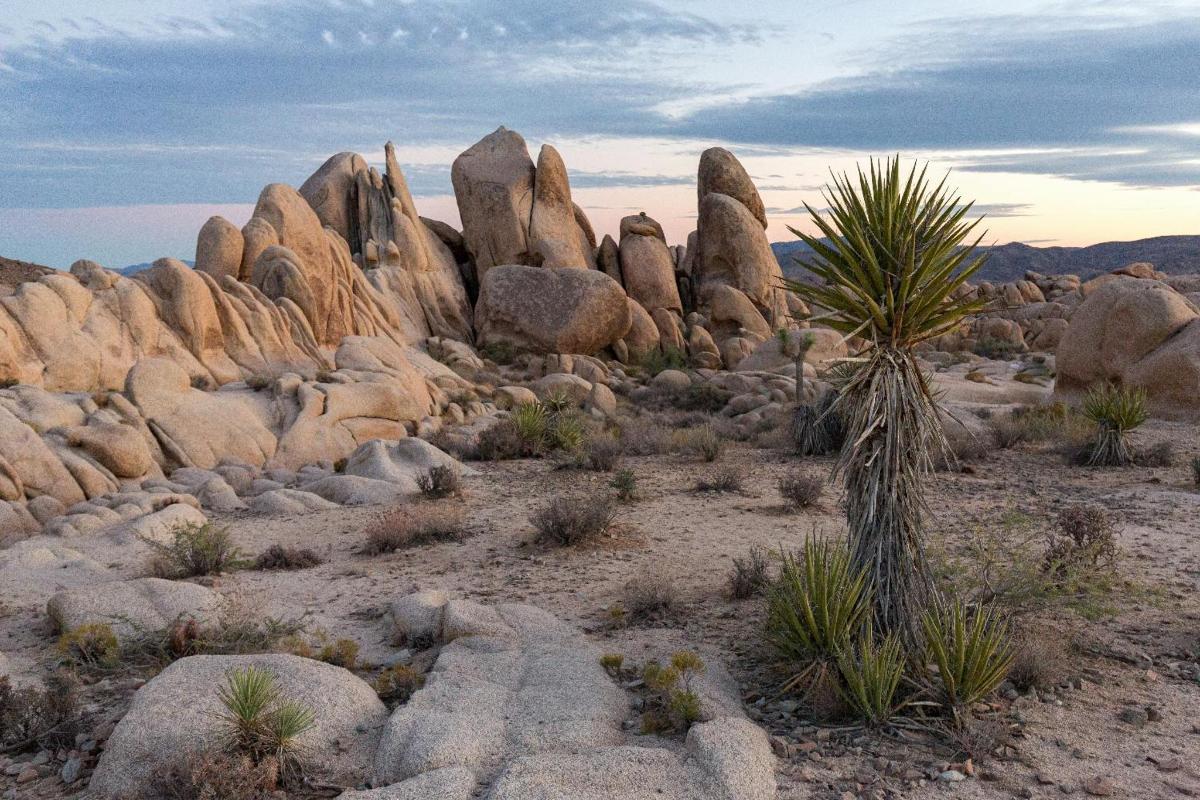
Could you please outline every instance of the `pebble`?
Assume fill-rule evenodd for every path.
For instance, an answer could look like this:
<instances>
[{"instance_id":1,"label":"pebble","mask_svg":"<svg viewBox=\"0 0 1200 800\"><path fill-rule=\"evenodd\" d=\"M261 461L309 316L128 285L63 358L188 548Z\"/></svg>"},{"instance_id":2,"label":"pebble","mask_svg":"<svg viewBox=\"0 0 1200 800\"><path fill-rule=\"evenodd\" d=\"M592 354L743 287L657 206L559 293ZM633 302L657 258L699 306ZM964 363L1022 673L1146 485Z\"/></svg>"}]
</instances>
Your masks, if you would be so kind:
<instances>
[{"instance_id":1,"label":"pebble","mask_svg":"<svg viewBox=\"0 0 1200 800\"><path fill-rule=\"evenodd\" d=\"M26 768L17 775L16 780L17 784L24 784L36 780L39 776L38 770L34 767L31 766Z\"/></svg>"}]
</instances>

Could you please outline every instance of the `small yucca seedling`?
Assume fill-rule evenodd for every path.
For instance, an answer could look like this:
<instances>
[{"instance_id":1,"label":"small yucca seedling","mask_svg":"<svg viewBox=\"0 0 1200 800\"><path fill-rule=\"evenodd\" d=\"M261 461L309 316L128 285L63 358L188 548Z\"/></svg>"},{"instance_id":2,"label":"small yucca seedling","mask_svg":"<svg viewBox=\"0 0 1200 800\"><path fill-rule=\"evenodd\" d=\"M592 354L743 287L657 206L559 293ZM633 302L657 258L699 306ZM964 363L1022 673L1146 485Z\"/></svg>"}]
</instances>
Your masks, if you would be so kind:
<instances>
[{"instance_id":1,"label":"small yucca seedling","mask_svg":"<svg viewBox=\"0 0 1200 800\"><path fill-rule=\"evenodd\" d=\"M1127 439L1127 433L1142 425L1148 417L1145 390L1138 388L1131 389L1106 384L1091 388L1083 400L1083 414L1097 426L1096 439L1091 449L1086 462L1088 466L1125 466L1133 463L1135 458Z\"/></svg>"},{"instance_id":2,"label":"small yucca seedling","mask_svg":"<svg viewBox=\"0 0 1200 800\"><path fill-rule=\"evenodd\" d=\"M969 609L962 600L955 598L936 602L921 615L928 658L938 669L937 681L945 704L957 716L961 709L980 700L996 689L1006 676L1013 662L1014 650L1009 628L993 609Z\"/></svg>"},{"instance_id":3,"label":"small yucca seedling","mask_svg":"<svg viewBox=\"0 0 1200 800\"><path fill-rule=\"evenodd\" d=\"M523 403L518 405L512 410L510 418L521 441L523 450L528 454L535 455L541 452L545 444L548 433L549 423L549 415L544 405L540 403Z\"/></svg>"},{"instance_id":4,"label":"small yucca seedling","mask_svg":"<svg viewBox=\"0 0 1200 800\"><path fill-rule=\"evenodd\" d=\"M778 580L768 590L767 639L788 663L802 665L802 669L784 688L791 689L805 681L814 668L821 670L836 662L863 628L872 605L864 570L852 570L849 552L845 546L816 538L809 538L798 560L793 554L781 553L782 564Z\"/></svg>"},{"instance_id":5,"label":"small yucca seedling","mask_svg":"<svg viewBox=\"0 0 1200 800\"><path fill-rule=\"evenodd\" d=\"M552 391L543 399L542 404L550 415L561 415L573 406L573 402L567 392L562 389L557 389Z\"/></svg>"},{"instance_id":6,"label":"small yucca seedling","mask_svg":"<svg viewBox=\"0 0 1200 800\"><path fill-rule=\"evenodd\" d=\"M862 637L857 646L839 656L838 665L842 679L841 694L846 702L868 726L882 725L892 718L900 708L896 695L907 661L899 639L892 634L879 645L875 643L873 636Z\"/></svg>"},{"instance_id":7,"label":"small yucca seedling","mask_svg":"<svg viewBox=\"0 0 1200 800\"><path fill-rule=\"evenodd\" d=\"M551 418L552 422L548 430L548 437L551 445L555 448L572 454L582 452L587 436L587 432L580 418L574 414L565 412L556 414Z\"/></svg>"},{"instance_id":8,"label":"small yucca seedling","mask_svg":"<svg viewBox=\"0 0 1200 800\"><path fill-rule=\"evenodd\" d=\"M609 485L616 493L617 498L623 502L629 502L637 498L637 482L636 475L633 470L626 468L617 471Z\"/></svg>"},{"instance_id":9,"label":"small yucca seedling","mask_svg":"<svg viewBox=\"0 0 1200 800\"><path fill-rule=\"evenodd\" d=\"M219 691L219 698L226 711L220 717L226 727L229 748L248 757L256 763L271 763L282 777L286 782L301 772L299 737L315 726L315 714L311 708L293 700L281 698L275 683L275 675L268 670L249 665L243 668L230 670L226 676L226 683Z\"/></svg>"},{"instance_id":10,"label":"small yucca seedling","mask_svg":"<svg viewBox=\"0 0 1200 800\"><path fill-rule=\"evenodd\" d=\"M294 700L282 701L268 716L263 743L268 754L276 760L284 771L295 765L299 745L298 738L315 726L315 714L312 709Z\"/></svg>"}]
</instances>

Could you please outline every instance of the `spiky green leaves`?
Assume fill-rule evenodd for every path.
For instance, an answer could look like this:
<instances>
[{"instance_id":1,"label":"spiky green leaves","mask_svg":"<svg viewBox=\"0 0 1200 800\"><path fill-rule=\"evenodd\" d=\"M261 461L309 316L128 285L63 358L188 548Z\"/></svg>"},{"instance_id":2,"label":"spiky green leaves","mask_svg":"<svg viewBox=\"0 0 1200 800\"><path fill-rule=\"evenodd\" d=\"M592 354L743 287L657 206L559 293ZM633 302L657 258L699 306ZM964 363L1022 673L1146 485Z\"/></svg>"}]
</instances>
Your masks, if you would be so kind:
<instances>
[{"instance_id":1,"label":"spiky green leaves","mask_svg":"<svg viewBox=\"0 0 1200 800\"><path fill-rule=\"evenodd\" d=\"M226 728L229 749L251 758L257 763L271 759L284 777L299 771L298 738L315 726L315 715L312 709L293 700L282 697L277 687L274 672L250 665L243 668L230 670L218 695L224 710L220 717Z\"/></svg>"},{"instance_id":2,"label":"spiky green leaves","mask_svg":"<svg viewBox=\"0 0 1200 800\"><path fill-rule=\"evenodd\" d=\"M824 193L829 212L820 212L805 204L820 237L789 229L814 251L813 258L800 262L823 282L818 285L789 281L787 286L811 304L827 311L822 323L849 335L858 335L876 344L904 348L953 330L965 316L983 309L982 300L958 296L958 289L982 266L985 257L972 255L982 236L969 240L980 220L966 220L970 207L946 189L945 180L933 187L926 178L926 166L918 172L916 163L905 177L898 157L879 164L872 160L867 174L859 169L857 185L847 175L833 176L834 184Z\"/></svg>"},{"instance_id":3,"label":"spiky green leaves","mask_svg":"<svg viewBox=\"0 0 1200 800\"><path fill-rule=\"evenodd\" d=\"M937 668L937 683L944 703L956 711L978 701L995 690L1004 679L1012 664L1014 651L1007 623L992 608L970 608L961 600L956 598L932 604L922 617L928 658Z\"/></svg>"},{"instance_id":4,"label":"spiky green leaves","mask_svg":"<svg viewBox=\"0 0 1200 800\"><path fill-rule=\"evenodd\" d=\"M856 647L840 656L838 660L838 666L842 679L840 689L842 697L861 719L869 725L880 725L893 718L900 705L896 695L906 667L906 656L900 640L894 636L887 637L881 644L876 644L873 636L868 635L862 638Z\"/></svg>"}]
</instances>

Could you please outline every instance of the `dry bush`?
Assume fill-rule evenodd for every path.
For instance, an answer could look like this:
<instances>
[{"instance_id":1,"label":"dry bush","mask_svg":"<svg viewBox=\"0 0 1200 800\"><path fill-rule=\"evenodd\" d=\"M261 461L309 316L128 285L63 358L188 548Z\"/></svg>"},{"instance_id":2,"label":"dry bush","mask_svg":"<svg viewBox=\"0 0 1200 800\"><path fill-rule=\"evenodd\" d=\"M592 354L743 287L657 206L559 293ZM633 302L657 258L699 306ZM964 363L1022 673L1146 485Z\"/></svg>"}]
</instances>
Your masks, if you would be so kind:
<instances>
[{"instance_id":1,"label":"dry bush","mask_svg":"<svg viewBox=\"0 0 1200 800\"><path fill-rule=\"evenodd\" d=\"M177 526L171 530L172 541L166 545L150 540L145 540L154 547L155 553L150 562L151 571L158 578L179 579L220 573L246 566L227 528L218 527L208 523L200 525L190 523Z\"/></svg>"},{"instance_id":2,"label":"dry bush","mask_svg":"<svg viewBox=\"0 0 1200 800\"><path fill-rule=\"evenodd\" d=\"M822 495L824 483L820 478L799 473L793 473L780 478L778 485L779 493L791 509L796 510L809 508L815 505Z\"/></svg>"},{"instance_id":3,"label":"dry bush","mask_svg":"<svg viewBox=\"0 0 1200 800\"><path fill-rule=\"evenodd\" d=\"M617 514L616 508L612 500L606 496L583 497L557 497L530 517L535 530L538 543L562 546L575 545L594 541L607 533Z\"/></svg>"},{"instance_id":4,"label":"dry bush","mask_svg":"<svg viewBox=\"0 0 1200 800\"><path fill-rule=\"evenodd\" d=\"M699 427L677 430L674 435L676 444L681 451L710 463L716 461L720 456L723 449L723 442L716 430L709 423Z\"/></svg>"},{"instance_id":5,"label":"dry bush","mask_svg":"<svg viewBox=\"0 0 1200 800\"><path fill-rule=\"evenodd\" d=\"M623 445L618 439L606 434L591 435L585 442L583 449L583 456L586 466L593 471L611 472L619 465L623 450Z\"/></svg>"},{"instance_id":6,"label":"dry bush","mask_svg":"<svg viewBox=\"0 0 1200 800\"><path fill-rule=\"evenodd\" d=\"M1168 467L1173 465L1175 460L1174 444L1170 441L1161 441L1149 447L1138 449L1134 455L1135 462L1138 466L1151 467Z\"/></svg>"},{"instance_id":7,"label":"dry bush","mask_svg":"<svg viewBox=\"0 0 1200 800\"><path fill-rule=\"evenodd\" d=\"M83 728L77 698L78 681L70 672L58 671L48 676L44 688L28 686L19 688L11 685L8 676L0 676L0 752L16 752L36 745L49 750L75 746L75 736Z\"/></svg>"},{"instance_id":8,"label":"dry bush","mask_svg":"<svg viewBox=\"0 0 1200 800\"><path fill-rule=\"evenodd\" d=\"M937 469L958 470L964 465L985 459L989 451L989 443L978 437L960 431L948 435L947 440L949 451L945 458L939 457L936 460Z\"/></svg>"},{"instance_id":9,"label":"dry bush","mask_svg":"<svg viewBox=\"0 0 1200 800\"><path fill-rule=\"evenodd\" d=\"M495 461L522 458L525 453L525 440L513 419L503 419L480 433L478 440L477 453L480 460L489 461Z\"/></svg>"},{"instance_id":10,"label":"dry bush","mask_svg":"<svg viewBox=\"0 0 1200 800\"><path fill-rule=\"evenodd\" d=\"M383 702L398 704L405 702L424 684L424 677L412 667L407 665L395 665L385 669L378 675L373 683L373 687Z\"/></svg>"},{"instance_id":11,"label":"dry bush","mask_svg":"<svg viewBox=\"0 0 1200 800\"><path fill-rule=\"evenodd\" d=\"M463 512L460 508L417 505L406 505L392 508L380 513L367 529L367 539L361 551L367 555L378 555L435 542L462 542L468 535Z\"/></svg>"},{"instance_id":12,"label":"dry bush","mask_svg":"<svg viewBox=\"0 0 1200 800\"><path fill-rule=\"evenodd\" d=\"M257 570L272 570L291 571L312 568L322 563L322 559L311 548L294 548L276 544L270 546L256 557L253 568Z\"/></svg>"},{"instance_id":13,"label":"dry bush","mask_svg":"<svg viewBox=\"0 0 1200 800\"><path fill-rule=\"evenodd\" d=\"M711 414L721 411L732 397L733 393L706 381L691 383L684 391L673 394L670 399L670 403L673 407L688 411L698 411Z\"/></svg>"},{"instance_id":14,"label":"dry bush","mask_svg":"<svg viewBox=\"0 0 1200 800\"><path fill-rule=\"evenodd\" d=\"M1190 464L1193 482L1197 487L1200 487L1200 456L1196 456L1190 462Z\"/></svg>"},{"instance_id":15,"label":"dry bush","mask_svg":"<svg viewBox=\"0 0 1200 800\"><path fill-rule=\"evenodd\" d=\"M636 456L656 455L668 452L671 448L672 438L666 427L650 417L623 417L618 420L619 440L625 454Z\"/></svg>"},{"instance_id":16,"label":"dry bush","mask_svg":"<svg viewBox=\"0 0 1200 800\"><path fill-rule=\"evenodd\" d=\"M1093 567L1103 564L1111 564L1115 560L1117 552L1116 538L1114 525L1104 509L1094 506L1072 505L1060 512L1057 519L1057 530L1049 534L1045 558L1045 570L1053 574L1065 573L1078 566Z\"/></svg>"},{"instance_id":17,"label":"dry bush","mask_svg":"<svg viewBox=\"0 0 1200 800\"><path fill-rule=\"evenodd\" d=\"M620 606L624 611L624 621L628 624L660 623L670 619L677 614L681 606L678 594L671 580L664 575L654 574L648 574L635 577L624 586L624 597Z\"/></svg>"},{"instance_id":18,"label":"dry bush","mask_svg":"<svg viewBox=\"0 0 1200 800\"><path fill-rule=\"evenodd\" d=\"M1014 636L1014 658L1008 674L1008 680L1019 690L1026 691L1032 688L1048 689L1060 685L1068 679L1071 666L1071 658L1068 640L1060 632L1043 627L1028 625L1018 630Z\"/></svg>"},{"instance_id":19,"label":"dry bush","mask_svg":"<svg viewBox=\"0 0 1200 800\"><path fill-rule=\"evenodd\" d=\"M728 573L728 594L731 599L742 600L763 593L772 580L768 552L763 548L756 546L751 548L745 558L734 557L732 570Z\"/></svg>"},{"instance_id":20,"label":"dry bush","mask_svg":"<svg viewBox=\"0 0 1200 800\"><path fill-rule=\"evenodd\" d=\"M993 416L988 422L994 444L1002 450L1023 443L1057 442L1074 448L1092 435L1092 424L1084 417L1061 402L1042 405L1020 407L1006 415Z\"/></svg>"},{"instance_id":21,"label":"dry bush","mask_svg":"<svg viewBox=\"0 0 1200 800\"><path fill-rule=\"evenodd\" d=\"M740 493L743 489L744 481L740 470L734 467L727 467L715 471L707 477L698 479L695 485L695 492Z\"/></svg>"},{"instance_id":22,"label":"dry bush","mask_svg":"<svg viewBox=\"0 0 1200 800\"><path fill-rule=\"evenodd\" d=\"M172 765L167 772L158 776L153 782L151 796L165 800L266 800L278 790L279 776L278 765L268 761L257 764L248 756L216 750L210 750L189 757Z\"/></svg>"},{"instance_id":23,"label":"dry bush","mask_svg":"<svg viewBox=\"0 0 1200 800\"><path fill-rule=\"evenodd\" d=\"M417 482L418 487L424 497L430 499L440 499L453 496L457 497L462 494L462 480L458 469L452 465L437 465L418 477Z\"/></svg>"},{"instance_id":24,"label":"dry bush","mask_svg":"<svg viewBox=\"0 0 1200 800\"><path fill-rule=\"evenodd\" d=\"M1009 745L1013 740L1013 725L1005 720L989 717L976 717L969 714L963 714L957 725L947 725L944 732L957 751L957 757L968 758L980 763L986 763L1003 748Z\"/></svg>"}]
</instances>

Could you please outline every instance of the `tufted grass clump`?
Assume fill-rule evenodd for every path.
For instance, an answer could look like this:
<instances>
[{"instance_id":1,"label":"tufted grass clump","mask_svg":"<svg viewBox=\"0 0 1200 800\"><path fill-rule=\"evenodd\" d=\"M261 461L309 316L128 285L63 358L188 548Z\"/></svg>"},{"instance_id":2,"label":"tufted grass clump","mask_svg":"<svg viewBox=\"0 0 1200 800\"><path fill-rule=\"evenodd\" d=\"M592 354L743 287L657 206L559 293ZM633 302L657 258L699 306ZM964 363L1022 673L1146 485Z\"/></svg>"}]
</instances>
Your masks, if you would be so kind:
<instances>
[{"instance_id":1,"label":"tufted grass clump","mask_svg":"<svg viewBox=\"0 0 1200 800\"><path fill-rule=\"evenodd\" d=\"M622 443L614 436L604 433L600 433L587 438L583 446L583 457L585 466L592 471L603 472L613 472L619 464L624 450Z\"/></svg>"},{"instance_id":2,"label":"tufted grass clump","mask_svg":"<svg viewBox=\"0 0 1200 800\"><path fill-rule=\"evenodd\" d=\"M1135 463L1136 455L1128 442L1128 433L1142 425L1148 417L1145 390L1138 388L1127 388L1105 384L1091 388L1085 396L1082 409L1084 416L1096 426L1095 441L1080 454L1080 460L1088 466L1126 466Z\"/></svg>"},{"instance_id":3,"label":"tufted grass clump","mask_svg":"<svg viewBox=\"0 0 1200 800\"><path fill-rule=\"evenodd\" d=\"M708 463L716 461L720 456L723 450L723 442L713 425L706 424L698 427L676 431L675 436L678 447L684 452Z\"/></svg>"},{"instance_id":4,"label":"tufted grass clump","mask_svg":"<svg viewBox=\"0 0 1200 800\"><path fill-rule=\"evenodd\" d=\"M1192 479L1195 486L1200 487L1200 455L1191 459L1190 464Z\"/></svg>"},{"instance_id":5,"label":"tufted grass clump","mask_svg":"<svg viewBox=\"0 0 1200 800\"><path fill-rule=\"evenodd\" d=\"M611 498L600 496L585 498L559 496L555 498L546 506L534 513L530 518L536 533L538 543L559 546L569 546L590 543L607 534L618 513Z\"/></svg>"},{"instance_id":6,"label":"tufted grass clump","mask_svg":"<svg viewBox=\"0 0 1200 800\"><path fill-rule=\"evenodd\" d=\"M316 717L312 709L296 701L283 697L276 685L276 676L269 670L251 665L226 672L226 681L217 694L224 710L219 716L227 750L248 758L258 765L267 765L278 772L280 783L289 784L302 775L304 755L299 740L302 735L315 727Z\"/></svg>"},{"instance_id":7,"label":"tufted grass clump","mask_svg":"<svg viewBox=\"0 0 1200 800\"><path fill-rule=\"evenodd\" d=\"M462 479L458 469L451 464L433 466L426 472L418 476L417 484L422 496L428 499L440 499L461 496L462 492Z\"/></svg>"},{"instance_id":8,"label":"tufted grass clump","mask_svg":"<svg viewBox=\"0 0 1200 800\"><path fill-rule=\"evenodd\" d=\"M118 640L111 626L103 623L87 623L71 629L60 636L56 646L60 655L66 662L82 667L101 670L114 668L120 662L120 649Z\"/></svg>"},{"instance_id":9,"label":"tufted grass clump","mask_svg":"<svg viewBox=\"0 0 1200 800\"><path fill-rule=\"evenodd\" d=\"M935 600L923 614L921 622L925 636L927 661L938 668L933 684L945 707L958 719L966 708L993 692L1005 678L1013 662L1014 648L1008 625L992 607L969 607L961 598Z\"/></svg>"},{"instance_id":10,"label":"tufted grass clump","mask_svg":"<svg viewBox=\"0 0 1200 800\"><path fill-rule=\"evenodd\" d=\"M180 579L208 575L218 574L247 566L228 529L207 523L203 524L187 523L173 528L170 533L171 539L169 545L146 539L156 551L150 562L151 571L157 578Z\"/></svg>"},{"instance_id":11,"label":"tufted grass clump","mask_svg":"<svg viewBox=\"0 0 1200 800\"><path fill-rule=\"evenodd\" d=\"M682 370L687 368L687 357L679 348L669 346L665 348L652 348L637 360L635 365L645 372L648 376L653 377L668 369Z\"/></svg>"},{"instance_id":12,"label":"tufted grass clump","mask_svg":"<svg viewBox=\"0 0 1200 800\"><path fill-rule=\"evenodd\" d=\"M375 679L372 685L379 697L386 703L392 703L399 704L405 702L419 689L424 685L425 677L409 665L399 664L385 668Z\"/></svg>"}]
</instances>

